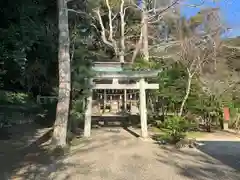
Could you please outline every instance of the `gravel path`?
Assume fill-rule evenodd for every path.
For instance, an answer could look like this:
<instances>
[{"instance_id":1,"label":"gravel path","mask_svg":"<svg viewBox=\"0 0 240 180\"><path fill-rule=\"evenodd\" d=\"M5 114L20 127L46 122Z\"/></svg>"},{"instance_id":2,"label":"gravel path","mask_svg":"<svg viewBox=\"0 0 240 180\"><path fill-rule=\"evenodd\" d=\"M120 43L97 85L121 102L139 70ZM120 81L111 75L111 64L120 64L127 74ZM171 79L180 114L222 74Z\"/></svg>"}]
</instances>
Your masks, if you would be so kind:
<instances>
[{"instance_id":1,"label":"gravel path","mask_svg":"<svg viewBox=\"0 0 240 180\"><path fill-rule=\"evenodd\" d=\"M47 161L43 161L44 158L42 156L40 163L36 161L31 161L27 166L26 162L22 167L15 171L15 178L10 178L16 180L100 180L211 180L240 180L240 173L217 160L212 158L196 149L184 149L180 151L170 147L161 147L150 141L143 141L133 136L121 128L120 131L110 131L107 129L98 129L100 130L95 130L91 140L84 141L78 146L73 147L71 153L60 160L54 163L48 156Z\"/></svg>"},{"instance_id":2,"label":"gravel path","mask_svg":"<svg viewBox=\"0 0 240 180\"><path fill-rule=\"evenodd\" d=\"M48 168L42 168L42 173L39 173L36 179L67 180L206 180L240 180L240 174L235 170L203 153L196 149L186 149L180 151L170 147L161 147L151 142L143 141L134 137L124 130L122 129L118 132L101 129L96 131L95 132L91 140L81 144L81 147L74 147L70 155L59 161L51 164Z\"/></svg>"}]
</instances>

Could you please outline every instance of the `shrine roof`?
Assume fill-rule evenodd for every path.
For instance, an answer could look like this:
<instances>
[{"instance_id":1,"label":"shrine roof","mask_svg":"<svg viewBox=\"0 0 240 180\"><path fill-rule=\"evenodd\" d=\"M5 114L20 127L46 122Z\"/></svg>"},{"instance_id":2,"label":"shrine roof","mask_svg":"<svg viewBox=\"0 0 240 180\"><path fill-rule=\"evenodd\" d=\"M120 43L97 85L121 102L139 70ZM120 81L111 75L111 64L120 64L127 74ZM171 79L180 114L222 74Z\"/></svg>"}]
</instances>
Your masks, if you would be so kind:
<instances>
[{"instance_id":1,"label":"shrine roof","mask_svg":"<svg viewBox=\"0 0 240 180\"><path fill-rule=\"evenodd\" d=\"M123 67L125 67L125 64L118 62L94 62L94 66L92 67L94 71L95 70L97 72L118 72L123 71Z\"/></svg>"},{"instance_id":2,"label":"shrine roof","mask_svg":"<svg viewBox=\"0 0 240 180\"><path fill-rule=\"evenodd\" d=\"M155 77L162 71L160 70L143 71L139 71L123 70L125 71L113 72L108 72L104 71L102 72L96 72L96 74L95 78L98 79L111 79L115 78L120 79L131 79L148 78Z\"/></svg>"},{"instance_id":3,"label":"shrine roof","mask_svg":"<svg viewBox=\"0 0 240 180\"><path fill-rule=\"evenodd\" d=\"M92 67L95 72L96 72L95 79L111 79L115 78L120 79L134 79L145 78L156 77L161 70L148 70L144 71L142 70L138 71L128 70L125 69L131 65L130 63L111 62L95 62L93 67Z\"/></svg>"}]
</instances>

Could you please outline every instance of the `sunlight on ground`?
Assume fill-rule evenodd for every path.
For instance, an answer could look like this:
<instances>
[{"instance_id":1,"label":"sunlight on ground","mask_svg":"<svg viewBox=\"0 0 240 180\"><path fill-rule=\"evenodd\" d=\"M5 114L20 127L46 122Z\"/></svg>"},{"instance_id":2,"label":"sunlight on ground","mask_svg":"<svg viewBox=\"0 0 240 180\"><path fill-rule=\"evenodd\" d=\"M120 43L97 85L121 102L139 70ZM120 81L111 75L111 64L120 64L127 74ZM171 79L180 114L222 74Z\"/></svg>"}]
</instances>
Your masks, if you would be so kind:
<instances>
[{"instance_id":1,"label":"sunlight on ground","mask_svg":"<svg viewBox=\"0 0 240 180\"><path fill-rule=\"evenodd\" d=\"M159 134L163 134L167 132L169 130L162 128L152 127L151 130L153 133Z\"/></svg>"},{"instance_id":2,"label":"sunlight on ground","mask_svg":"<svg viewBox=\"0 0 240 180\"><path fill-rule=\"evenodd\" d=\"M186 134L188 138L201 138L207 135L209 133L205 132L193 131L195 132L187 132ZM154 133L159 134L163 134L169 131L168 130L168 129L154 127L150 130Z\"/></svg>"},{"instance_id":3,"label":"sunlight on ground","mask_svg":"<svg viewBox=\"0 0 240 180\"><path fill-rule=\"evenodd\" d=\"M190 138L198 138L206 136L208 133L206 132L202 132L196 131L194 132L187 132L187 137Z\"/></svg>"}]
</instances>

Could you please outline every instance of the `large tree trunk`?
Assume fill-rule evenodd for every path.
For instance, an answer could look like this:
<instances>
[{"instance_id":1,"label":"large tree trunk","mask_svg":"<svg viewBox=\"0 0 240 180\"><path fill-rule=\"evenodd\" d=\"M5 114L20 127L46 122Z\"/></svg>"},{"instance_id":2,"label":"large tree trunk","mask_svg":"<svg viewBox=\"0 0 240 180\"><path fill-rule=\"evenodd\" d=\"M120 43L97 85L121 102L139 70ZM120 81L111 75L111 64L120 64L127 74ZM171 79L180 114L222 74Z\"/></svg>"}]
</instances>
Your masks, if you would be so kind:
<instances>
[{"instance_id":1,"label":"large tree trunk","mask_svg":"<svg viewBox=\"0 0 240 180\"><path fill-rule=\"evenodd\" d=\"M66 146L66 142L67 128L69 109L71 85L70 87L71 82L70 57L69 50L70 42L69 37L68 20L68 16L67 5L65 0L58 0L59 16L59 50L58 54L59 74L59 87L58 102L56 112L56 120L54 126L53 136L52 141L54 145L62 147Z\"/></svg>"},{"instance_id":2,"label":"large tree trunk","mask_svg":"<svg viewBox=\"0 0 240 180\"><path fill-rule=\"evenodd\" d=\"M178 115L181 116L182 116L184 107L187 100L189 96L191 88L192 77L193 76L189 74L188 76L188 80L187 84L186 91L184 98L181 104L180 110Z\"/></svg>"}]
</instances>

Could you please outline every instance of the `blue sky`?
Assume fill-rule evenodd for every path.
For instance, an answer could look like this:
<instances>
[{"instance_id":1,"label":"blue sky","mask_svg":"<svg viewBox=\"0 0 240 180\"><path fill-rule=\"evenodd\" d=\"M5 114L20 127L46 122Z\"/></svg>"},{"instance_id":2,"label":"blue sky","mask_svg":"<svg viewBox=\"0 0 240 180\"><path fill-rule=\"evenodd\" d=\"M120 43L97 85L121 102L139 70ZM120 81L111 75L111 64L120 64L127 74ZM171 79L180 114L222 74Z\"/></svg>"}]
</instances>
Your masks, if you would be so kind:
<instances>
[{"instance_id":1,"label":"blue sky","mask_svg":"<svg viewBox=\"0 0 240 180\"><path fill-rule=\"evenodd\" d=\"M203 0L205 1L204 5L203 5L199 7L190 7L185 5L190 4L200 4L198 3L202 1L200 0L186 0L188 1L183 4L182 13L187 17L189 17L195 15L201 8L208 7L219 7L223 21L226 25L228 27L232 29L225 35L228 37L233 37L240 36L240 0L214 0L217 2L213 2L213 0Z\"/></svg>"}]
</instances>

